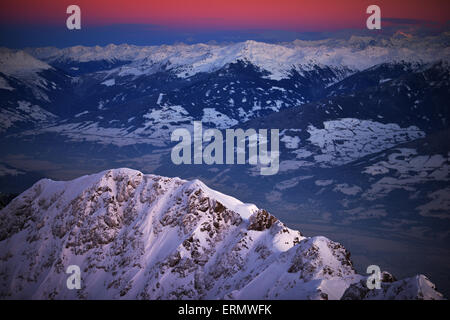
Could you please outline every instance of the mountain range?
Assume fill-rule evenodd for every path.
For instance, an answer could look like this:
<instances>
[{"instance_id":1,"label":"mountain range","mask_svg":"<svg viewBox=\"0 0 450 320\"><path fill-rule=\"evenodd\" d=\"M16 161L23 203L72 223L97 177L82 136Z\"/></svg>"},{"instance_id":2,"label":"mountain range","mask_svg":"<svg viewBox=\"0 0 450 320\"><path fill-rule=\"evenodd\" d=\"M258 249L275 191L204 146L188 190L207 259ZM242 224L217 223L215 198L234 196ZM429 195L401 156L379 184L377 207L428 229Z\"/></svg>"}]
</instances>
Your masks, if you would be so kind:
<instances>
[{"instance_id":1,"label":"mountain range","mask_svg":"<svg viewBox=\"0 0 450 320\"><path fill-rule=\"evenodd\" d=\"M215 189L246 202L257 203L271 212L293 229L308 230L307 234L322 234L323 227L341 231L335 235L327 228L325 234L344 243L354 254L354 267L362 274L368 265L377 262L403 279L419 272L429 275L446 296L450 293L448 274L450 205L449 82L450 32L433 36L412 36L397 34L389 38L356 37L270 44L250 40L238 43L180 44L156 46L111 45L93 47L0 49L0 150L0 178L1 206L6 205L15 194L20 194L42 178L66 180L112 168L130 167L157 175L192 180L199 179ZM280 169L278 175L261 177L256 166L199 165L177 166L170 161L170 134L177 128L192 128L193 121L202 121L205 128L280 129ZM363 247L350 240L349 234L372 235L370 243ZM373 249L375 241L393 241L396 245L383 245L379 251Z\"/></svg>"}]
</instances>

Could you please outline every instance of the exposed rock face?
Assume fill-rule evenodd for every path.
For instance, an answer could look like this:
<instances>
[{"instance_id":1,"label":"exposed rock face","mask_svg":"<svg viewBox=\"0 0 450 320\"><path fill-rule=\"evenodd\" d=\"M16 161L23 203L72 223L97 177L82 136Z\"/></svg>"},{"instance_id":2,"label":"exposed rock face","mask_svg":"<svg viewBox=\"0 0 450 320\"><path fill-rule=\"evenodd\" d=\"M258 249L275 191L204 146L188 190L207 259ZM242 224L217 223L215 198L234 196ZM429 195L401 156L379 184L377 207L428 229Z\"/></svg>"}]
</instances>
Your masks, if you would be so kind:
<instances>
[{"instance_id":1,"label":"exposed rock face","mask_svg":"<svg viewBox=\"0 0 450 320\"><path fill-rule=\"evenodd\" d=\"M249 230L263 231L266 229L270 229L270 228L277 220L274 216L270 215L267 211L263 210L259 210L256 214L252 215L248 229Z\"/></svg>"},{"instance_id":2,"label":"exposed rock face","mask_svg":"<svg viewBox=\"0 0 450 320\"><path fill-rule=\"evenodd\" d=\"M66 182L59 182L43 179L16 198L0 212L0 298L66 299L88 299L111 298L136 299L317 299L368 298L370 294L357 286L365 279L356 274L350 259L350 253L341 245L323 237L305 238L300 232L290 229L267 212L210 189L198 180L192 181L143 174L129 169L116 169ZM410 298L416 294L424 298L435 298L439 296L430 282L421 280L421 287L398 286L395 297ZM78 290L69 290L65 284L68 276L65 272L69 265L78 265L81 270L82 287ZM380 298L390 298L394 292L387 290Z\"/></svg>"}]
</instances>

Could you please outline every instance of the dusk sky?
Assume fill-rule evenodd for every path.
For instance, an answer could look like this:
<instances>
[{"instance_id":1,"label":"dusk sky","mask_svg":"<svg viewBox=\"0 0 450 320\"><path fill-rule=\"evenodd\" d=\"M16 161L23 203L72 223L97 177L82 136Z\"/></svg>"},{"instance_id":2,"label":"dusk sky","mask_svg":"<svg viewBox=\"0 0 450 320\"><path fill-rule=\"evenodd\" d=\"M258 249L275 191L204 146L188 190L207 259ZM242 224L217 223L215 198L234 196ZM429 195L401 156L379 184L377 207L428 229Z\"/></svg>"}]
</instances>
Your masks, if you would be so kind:
<instances>
[{"instance_id":1,"label":"dusk sky","mask_svg":"<svg viewBox=\"0 0 450 320\"><path fill-rule=\"evenodd\" d=\"M192 42L210 40L226 41L241 40L246 37L263 37L284 40L308 35L345 30L364 30L367 17L366 8L372 4L380 5L383 21L383 27L392 27L393 23L423 25L437 27L445 25L450 19L450 0L400 0L378 1L352 0L339 1L295 0L135 0L118 1L98 0L69 0L2 0L0 6L1 31L0 38L0 45L18 46L53 45L60 46L78 44L130 43L141 44L168 43L178 41ZM67 18L66 9L69 4L77 4L82 10L82 30L68 31L65 24Z\"/></svg>"}]
</instances>

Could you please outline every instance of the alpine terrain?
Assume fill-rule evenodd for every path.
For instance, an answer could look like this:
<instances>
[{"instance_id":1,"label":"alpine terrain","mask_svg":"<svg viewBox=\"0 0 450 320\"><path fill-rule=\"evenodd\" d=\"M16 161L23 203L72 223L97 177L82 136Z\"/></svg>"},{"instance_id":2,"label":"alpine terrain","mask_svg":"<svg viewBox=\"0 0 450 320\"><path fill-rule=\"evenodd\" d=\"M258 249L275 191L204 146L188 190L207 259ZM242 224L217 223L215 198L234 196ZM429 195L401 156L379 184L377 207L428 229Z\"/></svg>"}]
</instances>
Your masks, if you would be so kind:
<instances>
[{"instance_id":1,"label":"alpine terrain","mask_svg":"<svg viewBox=\"0 0 450 320\"><path fill-rule=\"evenodd\" d=\"M367 289L365 276L357 274L353 267L349 252L340 244L321 236L307 237L289 228L268 212L211 189L198 180L189 181L146 174L130 169L113 169L65 182L43 179L17 197L0 212L0 297L8 299L28 298L39 299L102 299L106 298L139 299L444 299L432 283L422 274L403 280L397 280L387 272L382 273L381 289ZM71 265L80 266L82 285L80 290L68 290L66 268Z\"/></svg>"},{"instance_id":2,"label":"alpine terrain","mask_svg":"<svg viewBox=\"0 0 450 320\"><path fill-rule=\"evenodd\" d=\"M275 43L253 41L140 46L129 44L66 47L0 48L0 172L1 275L2 297L65 297L182 298L425 298L438 297L425 277L407 278L417 273L428 275L445 296L450 296L450 105L450 31L377 33ZM191 131L195 121L201 121L203 130L216 129L226 138L225 130L279 130L279 169L275 175L262 176L259 165L250 164L246 152L245 164L173 164L171 134L179 128ZM372 264L389 271L403 282L385 273L381 291L366 290L366 269ZM83 290L66 290L68 264L81 266ZM215 190L249 203L256 203L285 223L288 228L264 211L241 205L208 189L198 179ZM324 238L306 238L318 234L337 240L352 252L354 271L344 249ZM105 171L123 166L156 175L145 176L129 170ZM64 183L47 180L66 181L99 172L103 173Z\"/></svg>"}]
</instances>

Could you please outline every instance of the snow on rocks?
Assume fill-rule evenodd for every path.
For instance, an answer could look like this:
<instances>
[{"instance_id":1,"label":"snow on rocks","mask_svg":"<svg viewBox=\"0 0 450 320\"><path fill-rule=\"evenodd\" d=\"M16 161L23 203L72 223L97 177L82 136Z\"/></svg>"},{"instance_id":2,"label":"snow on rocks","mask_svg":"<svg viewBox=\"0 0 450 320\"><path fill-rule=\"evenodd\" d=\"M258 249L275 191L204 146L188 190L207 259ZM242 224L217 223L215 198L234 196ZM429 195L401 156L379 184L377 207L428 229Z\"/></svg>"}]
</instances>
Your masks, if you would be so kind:
<instances>
[{"instance_id":1,"label":"snow on rocks","mask_svg":"<svg viewBox=\"0 0 450 320\"><path fill-rule=\"evenodd\" d=\"M387 272L383 272L381 285L381 289L377 290L368 290L366 284L367 278L362 279L358 282L351 285L345 292L342 297L343 300L425 300L442 300L444 299L443 295L436 291L435 285L426 277L424 275L420 275L402 280L398 281Z\"/></svg>"},{"instance_id":2,"label":"snow on rocks","mask_svg":"<svg viewBox=\"0 0 450 320\"><path fill-rule=\"evenodd\" d=\"M219 129L223 129L231 127L238 124L238 121L229 117L225 114L222 113L218 111L214 108L205 108L204 107L203 112L202 122L206 124L214 124L215 127Z\"/></svg>"},{"instance_id":3,"label":"snow on rocks","mask_svg":"<svg viewBox=\"0 0 450 320\"><path fill-rule=\"evenodd\" d=\"M437 40L431 37L424 40L420 38L414 41L400 41L396 39L388 39L381 42L375 38L352 37L348 40L327 39L318 41L305 41L297 40L287 43L271 44L250 40L243 42L219 45L215 44L183 44L152 46L116 45L112 44L102 47L98 46L92 47L77 46L61 49L51 47L27 49L30 54L45 61L74 61L78 62L97 61L118 61L133 62L110 71L120 76L137 76L154 73L164 69L172 70L178 77L189 77L202 72L214 72L231 63L238 61L250 62L267 73L266 77L275 80L288 79L293 69L302 74L311 70L318 65L324 65L339 69L344 74L352 70L362 70L387 61L408 61L412 59L423 61L434 61L438 55L446 59L450 56L448 48L442 48L443 39ZM340 79L330 79L331 84Z\"/></svg>"},{"instance_id":4,"label":"snow on rocks","mask_svg":"<svg viewBox=\"0 0 450 320\"><path fill-rule=\"evenodd\" d=\"M13 50L5 48L0 48L0 72L6 75L11 76L18 77L26 75L30 75L45 70L53 68L46 63L33 57L27 53L23 51L19 50Z\"/></svg>"},{"instance_id":5,"label":"snow on rocks","mask_svg":"<svg viewBox=\"0 0 450 320\"><path fill-rule=\"evenodd\" d=\"M199 180L189 181L152 175L145 175L138 171L123 168L105 171L66 182L43 179L9 203L0 213L3 217L0 221L0 298L66 299L93 299L106 298L139 299L233 299L273 298L339 299L347 288L362 278L353 270L349 252L339 244L323 237L305 238L300 232L290 229L266 211L210 189ZM65 269L70 265L78 265L82 273L82 288L78 290L67 290ZM430 285L430 297L436 293Z\"/></svg>"},{"instance_id":6,"label":"snow on rocks","mask_svg":"<svg viewBox=\"0 0 450 320\"><path fill-rule=\"evenodd\" d=\"M14 108L5 108L0 115L0 132L7 130L10 127L18 123L30 121L30 122L42 124L52 123L52 121L57 119L58 117L50 112L47 111L38 105L34 105L27 101L21 100L17 102L18 107Z\"/></svg>"}]
</instances>

